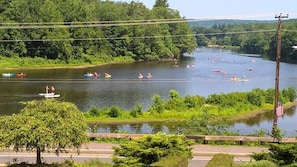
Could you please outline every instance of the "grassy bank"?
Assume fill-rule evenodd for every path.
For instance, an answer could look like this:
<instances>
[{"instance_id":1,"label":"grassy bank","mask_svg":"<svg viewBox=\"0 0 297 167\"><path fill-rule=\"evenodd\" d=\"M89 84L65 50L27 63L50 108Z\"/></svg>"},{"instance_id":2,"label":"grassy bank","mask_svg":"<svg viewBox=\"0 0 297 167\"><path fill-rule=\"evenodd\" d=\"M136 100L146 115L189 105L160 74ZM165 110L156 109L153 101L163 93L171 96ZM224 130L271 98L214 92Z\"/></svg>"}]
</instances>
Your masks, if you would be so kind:
<instances>
[{"instance_id":1,"label":"grassy bank","mask_svg":"<svg viewBox=\"0 0 297 167\"><path fill-rule=\"evenodd\" d=\"M104 117L87 117L85 118L87 122L87 123L92 124L127 124L127 123L131 124L136 123L134 124L145 123L158 123L158 122L166 124L167 123L182 123L186 121L191 119L192 117L196 117L201 116L201 115L195 112L191 112L186 114L174 111L165 111L167 112L157 115L150 115L149 113L145 113L140 117L134 118L127 115L116 118ZM231 122L244 119L257 117L261 114L268 112L272 112L273 110L273 105L269 105L264 108L242 113L228 117L228 120ZM297 101L293 101L295 102L291 102L284 104L284 110L291 109L297 106ZM222 119L226 117L227 116L221 116Z\"/></svg>"},{"instance_id":2,"label":"grassy bank","mask_svg":"<svg viewBox=\"0 0 297 167\"><path fill-rule=\"evenodd\" d=\"M30 69L35 68L33 69L44 68L80 68L96 66L101 65L114 63L118 63L133 62L134 60L130 57L116 57L113 59L106 59L104 60L93 58L92 59L87 61L81 60L71 60L67 62L59 60L54 60L43 58L37 57L39 58L31 58L27 57L23 58L19 57L11 58L4 57L0 57L0 68L5 69Z\"/></svg>"}]
</instances>

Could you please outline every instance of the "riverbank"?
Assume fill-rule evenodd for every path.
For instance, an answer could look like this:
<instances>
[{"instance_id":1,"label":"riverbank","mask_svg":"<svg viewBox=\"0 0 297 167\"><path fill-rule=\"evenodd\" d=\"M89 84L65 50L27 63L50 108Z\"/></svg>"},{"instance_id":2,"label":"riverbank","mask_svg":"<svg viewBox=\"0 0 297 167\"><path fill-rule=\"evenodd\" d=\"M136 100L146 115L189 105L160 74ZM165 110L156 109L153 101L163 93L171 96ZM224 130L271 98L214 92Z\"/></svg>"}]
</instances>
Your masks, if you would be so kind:
<instances>
[{"instance_id":1,"label":"riverbank","mask_svg":"<svg viewBox=\"0 0 297 167\"><path fill-rule=\"evenodd\" d=\"M0 68L4 70L19 69L54 69L71 68L75 69L80 68L86 68L105 65L110 64L123 63L134 62L135 60L130 57L126 57L124 58L120 57L118 58L116 57L111 60L100 60L95 59L89 62L84 62L81 60L74 60L70 62L67 63L59 60L53 60L42 58L13 58L1 57L0 64Z\"/></svg>"}]
</instances>

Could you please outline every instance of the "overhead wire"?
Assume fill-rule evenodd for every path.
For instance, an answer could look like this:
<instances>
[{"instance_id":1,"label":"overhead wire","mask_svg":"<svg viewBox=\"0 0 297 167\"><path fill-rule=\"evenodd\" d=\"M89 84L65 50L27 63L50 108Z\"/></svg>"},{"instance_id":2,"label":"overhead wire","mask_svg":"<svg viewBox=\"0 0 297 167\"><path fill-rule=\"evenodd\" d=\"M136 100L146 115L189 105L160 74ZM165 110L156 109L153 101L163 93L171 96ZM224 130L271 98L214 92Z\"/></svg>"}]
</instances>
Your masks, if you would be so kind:
<instances>
[{"instance_id":1,"label":"overhead wire","mask_svg":"<svg viewBox=\"0 0 297 167\"><path fill-rule=\"evenodd\" d=\"M31 29L54 28L80 28L101 27L105 27L128 26L146 25L159 24L166 24L192 22L206 21L210 19L194 19L176 18L171 19L162 19L140 20L133 20L111 21L100 21L78 22L46 22L34 23L26 22L14 23L10 22L4 23L0 23L0 29ZM247 31L239 32L227 32L200 34L190 34L172 35L162 36L164 35L156 36L133 36L128 38L132 39L155 38L168 38L188 36L199 36L203 35L207 36L216 35L239 34L248 33L271 32L277 31L274 29L272 30ZM10 42L31 41L39 42L44 41L74 41L101 40L106 39L117 40L126 39L127 37L102 37L97 38L79 38L73 39L75 38L61 39L10 39L0 40L0 42ZM224 20L227 18L213 18L210 20ZM263 16L264 14L260 15L253 15L256 16ZM235 18L233 15L233 19Z\"/></svg>"}]
</instances>

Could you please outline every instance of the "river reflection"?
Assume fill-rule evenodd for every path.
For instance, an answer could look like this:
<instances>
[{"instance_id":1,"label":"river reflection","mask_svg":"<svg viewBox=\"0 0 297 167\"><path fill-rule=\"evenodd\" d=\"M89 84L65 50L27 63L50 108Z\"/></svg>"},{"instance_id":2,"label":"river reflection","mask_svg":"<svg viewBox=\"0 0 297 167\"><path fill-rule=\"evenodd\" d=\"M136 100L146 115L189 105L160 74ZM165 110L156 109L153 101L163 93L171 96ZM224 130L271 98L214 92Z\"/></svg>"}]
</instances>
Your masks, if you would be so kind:
<instances>
[{"instance_id":1,"label":"river reflection","mask_svg":"<svg viewBox=\"0 0 297 167\"><path fill-rule=\"evenodd\" d=\"M0 69L0 73L17 73L22 72L28 74L22 78L0 78L0 115L7 115L19 112L24 106L19 102L34 100L39 100L44 99L37 94L45 91L45 85L54 85L57 93L61 95L60 100L74 103L83 112L88 110L93 106L101 108L116 105L125 110L131 110L138 103L142 104L144 112L152 103L152 98L154 94L159 94L164 100L168 99L168 92L172 89L177 90L181 96L192 95L198 95L206 97L212 94L226 93L240 91L250 91L255 88L266 89L275 87L275 62L267 60L261 59L259 55L241 54L227 50L204 48L199 48L193 53L178 61L178 67L174 67L174 62L141 62L118 64L111 64L86 68L41 69ZM270 130L272 125L271 115L267 113L256 118L240 121L234 124L234 129L244 133L249 133L262 128ZM153 133L161 129L164 131L178 131L178 127L168 127L163 124L154 126L148 123L140 125L122 125L110 127L99 127L99 131L127 131L132 133L141 131L143 133ZM291 87L297 87L297 64L292 64L280 63L280 89ZM287 131L294 131L297 126L295 109L291 115L286 114L279 118L279 127ZM245 77L249 82L235 82L230 79L232 76ZM99 77L85 77L84 74L88 72L96 72L102 75ZM139 72L145 75L151 73L152 79L138 79ZM106 79L102 76L105 72L111 74L112 78Z\"/></svg>"}]
</instances>

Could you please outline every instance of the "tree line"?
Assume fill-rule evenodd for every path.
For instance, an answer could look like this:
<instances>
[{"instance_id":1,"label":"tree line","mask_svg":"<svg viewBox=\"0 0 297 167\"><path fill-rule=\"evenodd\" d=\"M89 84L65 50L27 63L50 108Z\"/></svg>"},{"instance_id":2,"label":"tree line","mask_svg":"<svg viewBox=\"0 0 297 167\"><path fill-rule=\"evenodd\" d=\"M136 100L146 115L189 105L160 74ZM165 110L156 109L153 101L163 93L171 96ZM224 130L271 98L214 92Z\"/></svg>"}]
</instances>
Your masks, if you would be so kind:
<instances>
[{"instance_id":1,"label":"tree line","mask_svg":"<svg viewBox=\"0 0 297 167\"><path fill-rule=\"evenodd\" d=\"M99 60L102 62L109 62L118 57L129 57L135 60L146 61L168 59L175 59L187 52L192 52L196 47L195 39L190 28L185 19L181 17L178 11L170 8L166 0L157 0L153 8L149 10L143 3L134 1L128 2L121 2L94 0L68 0L64 1L54 0L23 0L13 1L0 0L0 17L1 23L0 34L1 38L0 43L0 52L2 57L17 58L44 58L50 60L58 60L65 63L77 62L86 62L91 64L95 60Z\"/></svg>"},{"instance_id":2,"label":"tree line","mask_svg":"<svg viewBox=\"0 0 297 167\"><path fill-rule=\"evenodd\" d=\"M233 24L215 24L210 27L196 26L193 23L192 30L196 35L196 39L198 46L202 46L217 45L224 47L230 47L244 53L253 54L258 54L268 58L271 60L276 60L277 40L277 34L278 22L259 22L251 23L247 21L247 23ZM289 20L282 20L281 35L281 61L291 63L297 63L297 52L291 48L297 44L297 28L296 19L291 19Z\"/></svg>"}]
</instances>

